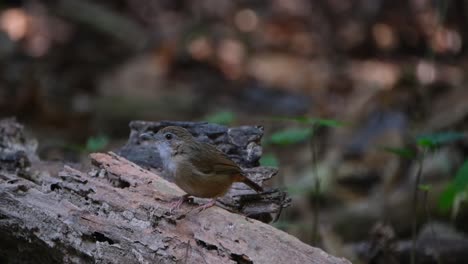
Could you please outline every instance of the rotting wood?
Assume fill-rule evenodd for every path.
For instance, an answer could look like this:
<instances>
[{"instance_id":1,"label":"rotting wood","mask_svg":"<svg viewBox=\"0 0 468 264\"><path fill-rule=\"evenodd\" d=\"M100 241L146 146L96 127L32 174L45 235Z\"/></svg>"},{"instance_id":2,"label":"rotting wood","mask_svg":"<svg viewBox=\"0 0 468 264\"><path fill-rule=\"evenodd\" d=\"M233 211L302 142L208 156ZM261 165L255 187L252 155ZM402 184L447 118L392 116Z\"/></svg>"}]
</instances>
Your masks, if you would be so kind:
<instances>
[{"instance_id":1,"label":"rotting wood","mask_svg":"<svg viewBox=\"0 0 468 264\"><path fill-rule=\"evenodd\" d=\"M5 140L29 143L23 136L1 137L0 147L0 263L226 263L349 263L348 261L331 256L321 250L302 243L297 239L265 223L216 207L210 208L200 213L191 210L195 206L186 204L180 209L187 213L184 218L169 214L170 200L183 192L173 184L114 153L91 153L91 161L97 168L84 172L66 165L57 175L46 168L55 168L54 164L31 161L27 157L33 153L15 156L29 161L17 163L12 153L29 152L34 148L20 148L21 144L5 144ZM7 130L3 127L17 123L0 121L0 134ZM22 133L22 129L18 126L17 133ZM4 158L7 151L9 159ZM5 162L11 165L4 166Z\"/></svg>"}]
</instances>

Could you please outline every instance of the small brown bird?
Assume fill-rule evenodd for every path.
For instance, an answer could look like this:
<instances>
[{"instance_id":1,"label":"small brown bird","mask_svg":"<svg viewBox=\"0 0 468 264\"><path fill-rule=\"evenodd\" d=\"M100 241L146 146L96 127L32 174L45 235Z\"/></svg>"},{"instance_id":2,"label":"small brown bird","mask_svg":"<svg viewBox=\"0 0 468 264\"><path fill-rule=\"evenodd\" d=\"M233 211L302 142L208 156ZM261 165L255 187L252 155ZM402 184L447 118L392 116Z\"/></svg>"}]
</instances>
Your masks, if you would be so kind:
<instances>
[{"instance_id":1,"label":"small brown bird","mask_svg":"<svg viewBox=\"0 0 468 264\"><path fill-rule=\"evenodd\" d=\"M193 196L203 198L213 198L212 201L202 206L202 210L212 206L216 203L216 198L224 195L229 189L234 182L242 182L257 192L263 191L262 187L245 176L240 167L223 153L210 144L197 141L187 130L181 127L173 126L168 126L158 131L156 135L148 136L146 133L141 136L145 139L151 139L155 140L164 168L174 179L175 183L183 190L187 193L174 205L172 209L178 208L189 196Z\"/></svg>"}]
</instances>

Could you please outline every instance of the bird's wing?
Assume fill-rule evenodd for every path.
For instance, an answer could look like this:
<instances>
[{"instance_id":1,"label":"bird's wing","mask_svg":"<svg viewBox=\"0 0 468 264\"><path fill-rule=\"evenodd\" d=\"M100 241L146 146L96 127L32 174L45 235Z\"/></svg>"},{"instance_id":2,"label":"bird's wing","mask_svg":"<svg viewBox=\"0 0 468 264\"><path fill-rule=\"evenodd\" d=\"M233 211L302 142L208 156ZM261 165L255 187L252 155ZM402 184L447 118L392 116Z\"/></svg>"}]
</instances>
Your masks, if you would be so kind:
<instances>
[{"instance_id":1,"label":"bird's wing","mask_svg":"<svg viewBox=\"0 0 468 264\"><path fill-rule=\"evenodd\" d=\"M243 174L241 169L236 163L231 160L223 153L217 149L213 146L205 143L201 143L202 145L197 148L198 152L202 148L204 151L204 155L191 155L191 161L194 166L197 170L205 175L214 176L228 175L232 177L232 181L237 182L242 182L244 183L257 192L262 192L263 188L248 178Z\"/></svg>"},{"instance_id":2,"label":"bird's wing","mask_svg":"<svg viewBox=\"0 0 468 264\"><path fill-rule=\"evenodd\" d=\"M204 151L204 155L194 155L191 157L191 161L195 167L199 169L202 172L208 174L216 174L231 175L240 174L241 170L237 164L231 160L223 153L217 149L213 146L202 142Z\"/></svg>"}]
</instances>

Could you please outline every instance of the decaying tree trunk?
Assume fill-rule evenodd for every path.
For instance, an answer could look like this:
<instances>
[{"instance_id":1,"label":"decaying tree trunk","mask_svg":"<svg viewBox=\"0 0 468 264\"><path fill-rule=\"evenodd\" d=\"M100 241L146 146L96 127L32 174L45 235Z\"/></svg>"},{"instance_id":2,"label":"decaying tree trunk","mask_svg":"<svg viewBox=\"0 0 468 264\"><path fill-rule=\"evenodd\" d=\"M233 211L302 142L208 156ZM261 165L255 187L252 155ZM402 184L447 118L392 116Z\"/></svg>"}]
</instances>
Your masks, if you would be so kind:
<instances>
[{"instance_id":1,"label":"decaying tree trunk","mask_svg":"<svg viewBox=\"0 0 468 264\"><path fill-rule=\"evenodd\" d=\"M68 165L40 162L35 153L35 143L24 138L22 126L10 119L0 121L0 263L210 263L349 263L348 261L331 256L319 249L308 246L297 239L269 225L236 213L232 213L219 207L213 207L201 212L192 210L195 206L185 204L175 216L169 213L171 199L183 194L174 184L114 153L96 153L90 155L92 163L95 167L87 171Z\"/></svg>"}]
</instances>

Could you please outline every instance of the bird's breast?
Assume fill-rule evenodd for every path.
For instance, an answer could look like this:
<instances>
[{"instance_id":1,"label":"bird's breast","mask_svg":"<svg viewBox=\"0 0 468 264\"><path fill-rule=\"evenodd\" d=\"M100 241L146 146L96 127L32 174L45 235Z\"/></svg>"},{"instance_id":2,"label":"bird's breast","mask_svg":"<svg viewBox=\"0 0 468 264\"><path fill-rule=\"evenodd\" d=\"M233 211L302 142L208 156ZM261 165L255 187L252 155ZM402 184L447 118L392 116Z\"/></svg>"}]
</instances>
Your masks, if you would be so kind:
<instances>
[{"instance_id":1,"label":"bird's breast","mask_svg":"<svg viewBox=\"0 0 468 264\"><path fill-rule=\"evenodd\" d=\"M209 173L205 173L201 172L189 164L185 164L181 163L176 169L175 178L175 183L182 189L187 193L194 196L204 198L211 198L218 197L223 195L227 192L230 187L232 183L232 177L228 175Z\"/></svg>"}]
</instances>

